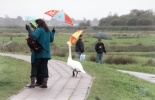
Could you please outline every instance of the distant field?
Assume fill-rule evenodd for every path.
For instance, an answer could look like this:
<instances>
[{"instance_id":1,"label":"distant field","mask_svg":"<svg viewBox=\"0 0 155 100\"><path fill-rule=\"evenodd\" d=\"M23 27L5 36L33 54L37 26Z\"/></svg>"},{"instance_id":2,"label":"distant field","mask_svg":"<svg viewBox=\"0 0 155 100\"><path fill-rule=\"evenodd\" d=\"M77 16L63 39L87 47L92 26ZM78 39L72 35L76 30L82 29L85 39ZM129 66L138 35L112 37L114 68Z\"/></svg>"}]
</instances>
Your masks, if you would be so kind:
<instances>
[{"instance_id":1,"label":"distant field","mask_svg":"<svg viewBox=\"0 0 155 100\"><path fill-rule=\"evenodd\" d=\"M155 90L154 85L154 84L145 81L134 77L117 72L116 69L118 69L136 71L155 74L155 45L154 47L155 39L155 32L153 31L105 31L106 33L111 35L112 36L112 40L101 40L104 42L107 52L107 53L104 57L104 62L106 61L109 56L122 57L121 61L120 62L124 60L123 56L124 57L129 57L133 59L135 59L136 63L130 64L118 64L112 63L110 64L106 63L102 65L98 64L97 65L94 61L90 61L91 58L95 58L96 57L96 53L94 49L97 41L97 39L92 37L95 32L91 32L86 30L82 33L84 36L83 43L84 41L85 48L86 60L82 62L81 62L87 72L94 77L95 77L92 89L91 90L90 95L87 100L102 100L103 98L106 100L155 100L155 95L153 91ZM0 51L3 52L19 53L26 54L30 54L30 52L25 40L25 38L27 34L26 32L16 33L3 32L1 33L0 34ZM69 32L63 32L65 33L61 32L55 33L55 39L53 43L51 45L52 50L51 50L53 58L53 59L62 60L66 62L67 60L68 52L68 48L66 44L70 37L74 32L75 31ZM72 53L74 57L75 58L72 58L77 60L75 50L74 52L75 45L73 45L72 48ZM10 40L12 36L12 39L13 43L6 45ZM140 92L143 91L143 93Z\"/></svg>"},{"instance_id":2,"label":"distant field","mask_svg":"<svg viewBox=\"0 0 155 100\"><path fill-rule=\"evenodd\" d=\"M101 40L103 41L108 52L153 52L155 49L154 43L155 41L155 32L153 31L106 31L107 34L111 35L112 39L113 40ZM13 42L16 43L24 45L24 47L19 47L23 49L21 49L21 52L26 52L22 50L27 50L27 52L29 52L27 47L26 44L25 38L27 35L27 33L7 33L7 31L0 33L0 44L5 45L6 43L12 39ZM66 44L67 40L68 42L70 37L74 32L70 33L61 33L57 32L59 33L55 33L55 38L53 43L52 44L60 49L64 49L65 47L67 50ZM94 50L94 47L97 41L97 39L92 37L94 33L88 32L84 30L84 32L82 33L84 36L84 37L83 41L85 45L85 49L86 53L92 52L96 52ZM73 52L74 50L74 44L73 46ZM58 29L57 31L59 31Z\"/></svg>"}]
</instances>

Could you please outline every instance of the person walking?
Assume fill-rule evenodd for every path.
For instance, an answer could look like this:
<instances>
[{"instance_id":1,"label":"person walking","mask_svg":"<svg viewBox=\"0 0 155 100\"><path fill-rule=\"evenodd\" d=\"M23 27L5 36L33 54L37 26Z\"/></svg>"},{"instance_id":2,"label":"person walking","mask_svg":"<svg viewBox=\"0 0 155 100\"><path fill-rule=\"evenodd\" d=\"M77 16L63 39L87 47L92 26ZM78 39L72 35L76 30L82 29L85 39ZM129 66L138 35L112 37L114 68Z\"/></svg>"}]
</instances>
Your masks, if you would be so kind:
<instances>
[{"instance_id":1,"label":"person walking","mask_svg":"<svg viewBox=\"0 0 155 100\"><path fill-rule=\"evenodd\" d=\"M30 34L29 35L33 38L38 41L43 48L44 49L39 52L35 52L34 50L31 50L31 61L32 65L31 70L31 74L30 79L31 77L31 84L27 87L31 88L34 88L35 87L35 83L37 75L39 75L39 78L43 79L43 82L41 86L39 87L43 88L47 88L47 81L49 76L48 75L48 60L51 59L50 47L50 43L54 41L54 36L55 30L54 30L51 32L47 26L44 20L40 19L38 19L35 21L37 25L37 27L34 32L30 30L30 29L28 25L26 25L26 31L27 29ZM38 72L39 69L39 74Z\"/></svg>"},{"instance_id":2,"label":"person walking","mask_svg":"<svg viewBox=\"0 0 155 100\"><path fill-rule=\"evenodd\" d=\"M106 54L105 46L104 45L101 41L101 38L98 38L98 42L95 46L95 50L97 54L96 59L97 64L99 61L101 65L102 63L103 65L103 52Z\"/></svg>"},{"instance_id":3,"label":"person walking","mask_svg":"<svg viewBox=\"0 0 155 100\"><path fill-rule=\"evenodd\" d=\"M80 55L84 53L84 44L82 40L83 39L83 35L80 35L78 40L77 41L75 46L75 50L77 53L77 58L80 59Z\"/></svg>"}]
</instances>

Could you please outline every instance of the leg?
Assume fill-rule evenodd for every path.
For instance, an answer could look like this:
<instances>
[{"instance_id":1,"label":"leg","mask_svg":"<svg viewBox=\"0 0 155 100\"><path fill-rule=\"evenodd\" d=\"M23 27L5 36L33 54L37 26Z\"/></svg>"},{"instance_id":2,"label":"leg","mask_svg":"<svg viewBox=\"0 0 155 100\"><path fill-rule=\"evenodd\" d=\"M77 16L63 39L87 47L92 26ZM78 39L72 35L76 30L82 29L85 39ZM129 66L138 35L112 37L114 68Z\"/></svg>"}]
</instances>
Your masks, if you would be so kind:
<instances>
[{"instance_id":1,"label":"leg","mask_svg":"<svg viewBox=\"0 0 155 100\"><path fill-rule=\"evenodd\" d=\"M28 86L27 87L31 88L35 88L35 77L31 77L31 84Z\"/></svg>"},{"instance_id":2,"label":"leg","mask_svg":"<svg viewBox=\"0 0 155 100\"><path fill-rule=\"evenodd\" d=\"M77 78L78 71L76 71L76 76Z\"/></svg>"},{"instance_id":3,"label":"leg","mask_svg":"<svg viewBox=\"0 0 155 100\"><path fill-rule=\"evenodd\" d=\"M43 88L47 88L47 82L48 78L44 78L43 80L43 84L39 87Z\"/></svg>"},{"instance_id":4,"label":"leg","mask_svg":"<svg viewBox=\"0 0 155 100\"><path fill-rule=\"evenodd\" d=\"M75 76L74 69L73 71L73 78Z\"/></svg>"},{"instance_id":5,"label":"leg","mask_svg":"<svg viewBox=\"0 0 155 100\"><path fill-rule=\"evenodd\" d=\"M80 59L81 52L77 52L77 58Z\"/></svg>"},{"instance_id":6,"label":"leg","mask_svg":"<svg viewBox=\"0 0 155 100\"><path fill-rule=\"evenodd\" d=\"M100 64L103 64L103 54L101 54L100 57Z\"/></svg>"},{"instance_id":7,"label":"leg","mask_svg":"<svg viewBox=\"0 0 155 100\"><path fill-rule=\"evenodd\" d=\"M40 66L42 75L41 75L43 78L43 85L42 83L41 88L47 88L47 81L49 76L48 75L48 68L47 63L48 65L48 59L43 58L42 57Z\"/></svg>"},{"instance_id":8,"label":"leg","mask_svg":"<svg viewBox=\"0 0 155 100\"><path fill-rule=\"evenodd\" d=\"M41 71L42 70L40 66L39 67L37 73L36 82L35 86L39 86L43 84L43 79Z\"/></svg>"},{"instance_id":9,"label":"leg","mask_svg":"<svg viewBox=\"0 0 155 100\"><path fill-rule=\"evenodd\" d=\"M34 88L35 86L35 81L37 74L39 63L39 59L35 59L35 60L31 67L31 77L30 75L31 79L31 84L27 87L31 88Z\"/></svg>"},{"instance_id":10,"label":"leg","mask_svg":"<svg viewBox=\"0 0 155 100\"><path fill-rule=\"evenodd\" d=\"M96 59L96 63L100 62L99 61L99 54L97 52Z\"/></svg>"},{"instance_id":11,"label":"leg","mask_svg":"<svg viewBox=\"0 0 155 100\"><path fill-rule=\"evenodd\" d=\"M48 62L48 59L44 58L41 58L40 63L41 61L40 65L41 73L41 77L44 78L48 78L49 77L48 74L48 64L47 66Z\"/></svg>"},{"instance_id":12,"label":"leg","mask_svg":"<svg viewBox=\"0 0 155 100\"><path fill-rule=\"evenodd\" d=\"M37 77L38 67L40 64L40 59L35 59L34 63L32 64L31 71L31 76L29 77Z\"/></svg>"},{"instance_id":13,"label":"leg","mask_svg":"<svg viewBox=\"0 0 155 100\"><path fill-rule=\"evenodd\" d=\"M37 73L36 82L35 86L39 86L43 84L43 80L41 70L42 70L40 66L39 65Z\"/></svg>"}]
</instances>

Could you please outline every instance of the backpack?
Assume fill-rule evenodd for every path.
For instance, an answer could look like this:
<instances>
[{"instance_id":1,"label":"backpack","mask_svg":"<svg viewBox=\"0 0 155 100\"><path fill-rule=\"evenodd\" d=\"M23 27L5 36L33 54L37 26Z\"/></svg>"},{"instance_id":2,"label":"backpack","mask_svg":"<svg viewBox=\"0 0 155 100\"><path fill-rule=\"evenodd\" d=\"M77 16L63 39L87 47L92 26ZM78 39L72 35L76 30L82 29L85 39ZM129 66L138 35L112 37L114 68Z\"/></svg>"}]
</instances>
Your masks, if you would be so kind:
<instances>
[{"instance_id":1,"label":"backpack","mask_svg":"<svg viewBox=\"0 0 155 100\"><path fill-rule=\"evenodd\" d=\"M26 40L27 40L27 43L30 49L35 51L36 52L41 52L39 51L43 50L43 48L40 43L36 40L29 36Z\"/></svg>"}]
</instances>

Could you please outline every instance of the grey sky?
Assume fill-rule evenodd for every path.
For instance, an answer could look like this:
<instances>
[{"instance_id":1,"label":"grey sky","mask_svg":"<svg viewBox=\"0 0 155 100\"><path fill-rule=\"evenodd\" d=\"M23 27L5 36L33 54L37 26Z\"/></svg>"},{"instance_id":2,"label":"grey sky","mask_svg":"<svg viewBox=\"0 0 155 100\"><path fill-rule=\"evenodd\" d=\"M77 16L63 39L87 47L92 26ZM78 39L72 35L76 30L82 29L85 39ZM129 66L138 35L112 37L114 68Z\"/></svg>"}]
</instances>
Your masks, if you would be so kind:
<instances>
[{"instance_id":1,"label":"grey sky","mask_svg":"<svg viewBox=\"0 0 155 100\"><path fill-rule=\"evenodd\" d=\"M113 14L117 13L119 15L127 14L133 9L146 10L150 9L155 10L155 0L1 0L0 3L0 17L4 17L6 14L7 16L16 18L18 16L23 16L21 17L29 16L33 16L37 18L42 18L49 19L51 18L43 13L45 12L53 9L62 10L62 8L64 12L68 14L71 18L77 19L81 19L85 18L91 20L95 18L99 18L98 19L109 16L110 11L112 15Z\"/></svg>"}]
</instances>

